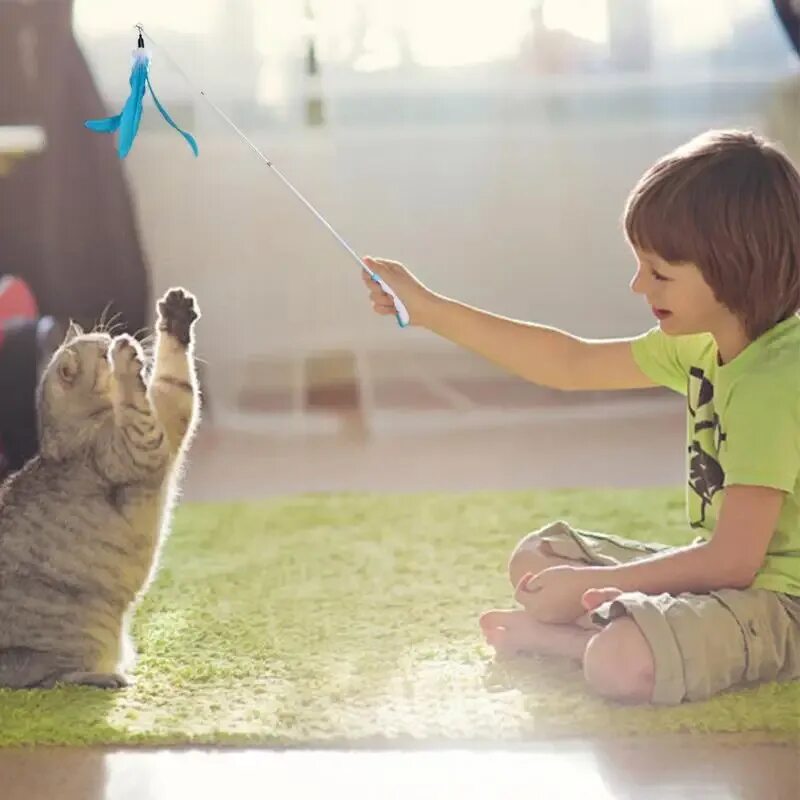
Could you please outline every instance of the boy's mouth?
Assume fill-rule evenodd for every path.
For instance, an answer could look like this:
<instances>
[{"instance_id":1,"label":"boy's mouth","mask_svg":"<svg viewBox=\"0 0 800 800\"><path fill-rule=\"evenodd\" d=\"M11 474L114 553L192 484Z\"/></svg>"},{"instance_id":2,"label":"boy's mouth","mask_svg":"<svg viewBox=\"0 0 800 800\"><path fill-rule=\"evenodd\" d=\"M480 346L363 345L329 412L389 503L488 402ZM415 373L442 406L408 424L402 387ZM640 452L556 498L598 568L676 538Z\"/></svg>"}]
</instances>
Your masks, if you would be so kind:
<instances>
[{"instance_id":1,"label":"boy's mouth","mask_svg":"<svg viewBox=\"0 0 800 800\"><path fill-rule=\"evenodd\" d=\"M670 316L672 312L668 310L664 309L660 309L653 307L651 307L654 315L659 319L664 319Z\"/></svg>"}]
</instances>

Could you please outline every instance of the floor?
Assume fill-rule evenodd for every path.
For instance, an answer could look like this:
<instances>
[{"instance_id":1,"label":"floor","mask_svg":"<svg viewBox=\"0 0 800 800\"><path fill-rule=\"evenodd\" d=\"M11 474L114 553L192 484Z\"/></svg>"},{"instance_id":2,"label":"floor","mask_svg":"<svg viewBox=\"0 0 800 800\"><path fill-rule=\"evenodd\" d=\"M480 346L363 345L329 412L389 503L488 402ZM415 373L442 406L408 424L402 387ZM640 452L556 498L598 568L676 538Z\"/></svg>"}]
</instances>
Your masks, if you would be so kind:
<instances>
[{"instance_id":1,"label":"floor","mask_svg":"<svg viewBox=\"0 0 800 800\"><path fill-rule=\"evenodd\" d=\"M134 751L72 750L0 751L0 795L6 800L107 800L201 800L224 797L236 800L271 797L316 798L344 790L349 798L437 798L484 798L539 797L549 800L742 800L796 800L800 793L797 748L721 740L696 742L689 738L680 740L596 744L569 742L501 749L393 751L260 751L246 750Z\"/></svg>"},{"instance_id":2,"label":"floor","mask_svg":"<svg viewBox=\"0 0 800 800\"><path fill-rule=\"evenodd\" d=\"M701 797L711 800L796 800L800 795L800 747L765 743L739 737L686 737L653 740L566 741L501 748L345 751L173 750L122 750L47 748L0 751L0 799L11 800L158 800L228 796L237 800L266 796L315 797L334 788L348 790L350 797L506 797L518 792L548 798L666 800ZM669 406L634 404L623 413L554 415L489 430L454 430L441 434L366 437L355 419L337 436L258 436L224 433L206 424L195 442L183 484L185 500L244 499L307 491L390 491L504 489L576 486L642 486L679 485L684 477L684 407L678 401Z\"/></svg>"},{"instance_id":3,"label":"floor","mask_svg":"<svg viewBox=\"0 0 800 800\"><path fill-rule=\"evenodd\" d=\"M489 428L452 427L446 432L365 435L358 417L344 418L341 435L291 436L220 432L210 426L202 428L193 445L184 483L185 500L247 499L300 492L339 491L409 492L574 487L632 487L680 485L684 477L685 408L682 399L647 401L636 400L606 408L591 408L583 418L577 410L546 409L524 422L497 424Z\"/></svg>"}]
</instances>

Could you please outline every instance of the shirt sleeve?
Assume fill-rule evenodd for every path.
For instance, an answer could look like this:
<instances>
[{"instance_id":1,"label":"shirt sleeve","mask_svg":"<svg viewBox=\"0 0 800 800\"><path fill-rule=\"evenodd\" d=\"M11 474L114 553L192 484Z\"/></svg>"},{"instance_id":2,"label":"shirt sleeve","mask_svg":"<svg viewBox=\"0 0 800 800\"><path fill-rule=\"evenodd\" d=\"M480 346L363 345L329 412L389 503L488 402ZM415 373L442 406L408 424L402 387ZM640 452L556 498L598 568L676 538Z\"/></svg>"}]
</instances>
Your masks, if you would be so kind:
<instances>
[{"instance_id":1,"label":"shirt sleeve","mask_svg":"<svg viewBox=\"0 0 800 800\"><path fill-rule=\"evenodd\" d=\"M787 492L793 492L800 472L800 408L796 381L779 380L780 376L745 375L733 386L723 419L725 439L720 443L720 460L724 470L726 485L754 485L774 488Z\"/></svg>"},{"instance_id":2,"label":"shirt sleeve","mask_svg":"<svg viewBox=\"0 0 800 800\"><path fill-rule=\"evenodd\" d=\"M687 395L688 375L688 370L680 356L679 337L670 337L663 333L660 328L656 327L631 341L631 348L634 359L639 367L646 376L656 384L665 386L683 395Z\"/></svg>"}]
</instances>

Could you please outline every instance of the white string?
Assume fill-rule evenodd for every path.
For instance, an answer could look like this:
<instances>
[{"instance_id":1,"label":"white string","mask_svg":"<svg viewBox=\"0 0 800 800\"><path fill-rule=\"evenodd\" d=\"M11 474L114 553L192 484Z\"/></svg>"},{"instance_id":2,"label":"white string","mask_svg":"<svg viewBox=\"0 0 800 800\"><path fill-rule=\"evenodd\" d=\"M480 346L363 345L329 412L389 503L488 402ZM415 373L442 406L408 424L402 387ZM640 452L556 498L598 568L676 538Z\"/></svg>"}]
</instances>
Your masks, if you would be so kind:
<instances>
[{"instance_id":1,"label":"white string","mask_svg":"<svg viewBox=\"0 0 800 800\"><path fill-rule=\"evenodd\" d=\"M137 24L135 27L184 79L189 87L201 95L209 105L236 133L253 151L283 182L326 228L367 273L372 276L373 274L353 248L344 240L318 211L293 185L282 173L220 108L208 97L205 91L196 86L181 67L174 61L165 49L158 44L144 29L141 24Z\"/></svg>"}]
</instances>

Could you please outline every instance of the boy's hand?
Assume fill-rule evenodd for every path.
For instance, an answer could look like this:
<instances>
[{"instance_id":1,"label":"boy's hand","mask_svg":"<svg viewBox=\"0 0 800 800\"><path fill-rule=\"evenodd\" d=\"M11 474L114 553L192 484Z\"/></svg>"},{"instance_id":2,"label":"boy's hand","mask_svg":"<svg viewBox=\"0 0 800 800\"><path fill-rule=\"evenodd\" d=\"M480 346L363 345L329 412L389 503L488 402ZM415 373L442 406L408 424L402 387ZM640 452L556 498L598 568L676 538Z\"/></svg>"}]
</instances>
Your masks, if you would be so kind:
<instances>
[{"instance_id":1,"label":"boy's hand","mask_svg":"<svg viewBox=\"0 0 800 800\"><path fill-rule=\"evenodd\" d=\"M595 600L600 598L609 599L619 590L606 589L602 567L576 567L568 565L560 565L543 570L535 575L528 573L519 581L514 597L538 621L550 624L562 624L573 623L596 605ZM593 590L603 590L601 595Z\"/></svg>"},{"instance_id":2,"label":"boy's hand","mask_svg":"<svg viewBox=\"0 0 800 800\"><path fill-rule=\"evenodd\" d=\"M411 325L422 325L437 296L421 283L404 265L395 261L365 257L364 262L370 270L383 279L405 305L409 313ZM396 311L392 297L381 288L366 272L362 272L363 279L370 292L370 297L374 310L381 315L394 315Z\"/></svg>"}]
</instances>

